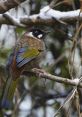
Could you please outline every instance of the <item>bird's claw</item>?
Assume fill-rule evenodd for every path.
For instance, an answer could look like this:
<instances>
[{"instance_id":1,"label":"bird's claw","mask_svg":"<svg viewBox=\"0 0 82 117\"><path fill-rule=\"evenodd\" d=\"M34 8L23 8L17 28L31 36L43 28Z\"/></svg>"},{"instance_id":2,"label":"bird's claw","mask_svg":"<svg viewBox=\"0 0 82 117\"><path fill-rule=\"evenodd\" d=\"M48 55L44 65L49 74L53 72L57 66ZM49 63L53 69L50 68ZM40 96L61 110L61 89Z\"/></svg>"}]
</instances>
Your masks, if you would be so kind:
<instances>
[{"instance_id":1,"label":"bird's claw","mask_svg":"<svg viewBox=\"0 0 82 117\"><path fill-rule=\"evenodd\" d=\"M33 68L32 70L37 76L41 77L45 72L43 69Z\"/></svg>"}]
</instances>

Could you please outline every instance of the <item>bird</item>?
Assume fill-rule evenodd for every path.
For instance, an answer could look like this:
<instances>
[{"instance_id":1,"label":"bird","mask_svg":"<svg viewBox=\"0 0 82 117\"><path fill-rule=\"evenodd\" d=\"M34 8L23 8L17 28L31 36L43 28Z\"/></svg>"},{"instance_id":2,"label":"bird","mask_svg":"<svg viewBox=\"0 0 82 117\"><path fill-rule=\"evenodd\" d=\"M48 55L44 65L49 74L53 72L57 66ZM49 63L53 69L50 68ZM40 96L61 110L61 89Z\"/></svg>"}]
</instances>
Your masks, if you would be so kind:
<instances>
[{"instance_id":1,"label":"bird","mask_svg":"<svg viewBox=\"0 0 82 117\"><path fill-rule=\"evenodd\" d=\"M38 28L32 28L28 30L27 30L22 36L19 40L17 40L16 44L10 56L9 57L7 64L7 68L6 66L8 72L8 76L7 80L3 89L3 92L1 97L0 106L1 110L3 108L7 109L12 107L12 104L11 103L13 99L14 94L18 81L24 70L28 72L26 73L32 72L30 71L34 68L40 68L40 65L39 64L41 60L44 55L45 51L45 44L44 40L46 33L45 31Z\"/></svg>"}]
</instances>

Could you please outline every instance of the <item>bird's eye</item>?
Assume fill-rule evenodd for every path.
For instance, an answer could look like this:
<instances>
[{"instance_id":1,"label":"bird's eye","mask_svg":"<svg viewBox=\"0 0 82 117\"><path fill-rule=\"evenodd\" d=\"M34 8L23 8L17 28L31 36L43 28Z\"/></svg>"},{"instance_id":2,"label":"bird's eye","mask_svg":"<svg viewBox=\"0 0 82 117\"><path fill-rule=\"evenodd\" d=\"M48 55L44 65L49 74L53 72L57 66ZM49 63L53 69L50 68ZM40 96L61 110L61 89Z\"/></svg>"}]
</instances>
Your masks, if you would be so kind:
<instances>
[{"instance_id":1,"label":"bird's eye","mask_svg":"<svg viewBox=\"0 0 82 117\"><path fill-rule=\"evenodd\" d=\"M36 31L33 32L36 34L40 33L36 30Z\"/></svg>"},{"instance_id":2,"label":"bird's eye","mask_svg":"<svg viewBox=\"0 0 82 117\"><path fill-rule=\"evenodd\" d=\"M34 37L41 39L43 37L44 33L40 30L33 30L32 34L33 34Z\"/></svg>"}]
</instances>

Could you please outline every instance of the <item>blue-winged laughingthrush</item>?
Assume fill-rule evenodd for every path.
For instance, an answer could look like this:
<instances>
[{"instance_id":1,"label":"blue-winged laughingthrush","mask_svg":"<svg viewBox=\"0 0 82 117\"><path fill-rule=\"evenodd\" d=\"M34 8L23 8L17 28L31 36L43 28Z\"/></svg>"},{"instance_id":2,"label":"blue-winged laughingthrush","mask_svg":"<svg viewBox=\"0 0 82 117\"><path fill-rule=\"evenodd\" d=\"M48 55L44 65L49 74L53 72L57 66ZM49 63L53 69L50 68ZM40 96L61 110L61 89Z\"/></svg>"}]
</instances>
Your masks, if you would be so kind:
<instances>
[{"instance_id":1,"label":"blue-winged laughingthrush","mask_svg":"<svg viewBox=\"0 0 82 117\"><path fill-rule=\"evenodd\" d=\"M11 105L10 101L11 103L13 98L13 97L18 79L23 72L24 70L29 71L31 71L32 68L39 68L39 64L45 50L44 37L46 33L45 32L41 30L36 28L36 29L33 28L31 29L25 33L24 34L18 42L17 42L13 51L9 58L7 66L7 71L8 69L9 73L6 83L1 99L1 102L0 107L3 108L9 108Z\"/></svg>"}]
</instances>

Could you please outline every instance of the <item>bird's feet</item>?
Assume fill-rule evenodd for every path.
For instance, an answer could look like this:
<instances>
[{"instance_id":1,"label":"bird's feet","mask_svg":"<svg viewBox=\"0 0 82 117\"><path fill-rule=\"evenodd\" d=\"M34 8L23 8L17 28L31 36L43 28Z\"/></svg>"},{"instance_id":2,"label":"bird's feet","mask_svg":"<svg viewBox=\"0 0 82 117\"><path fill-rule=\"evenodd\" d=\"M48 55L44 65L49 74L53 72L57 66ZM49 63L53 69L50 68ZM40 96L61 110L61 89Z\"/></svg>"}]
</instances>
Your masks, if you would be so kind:
<instances>
[{"instance_id":1,"label":"bird's feet","mask_svg":"<svg viewBox=\"0 0 82 117\"><path fill-rule=\"evenodd\" d=\"M32 71L34 73L38 76L40 77L46 73L43 69L33 68Z\"/></svg>"}]
</instances>

